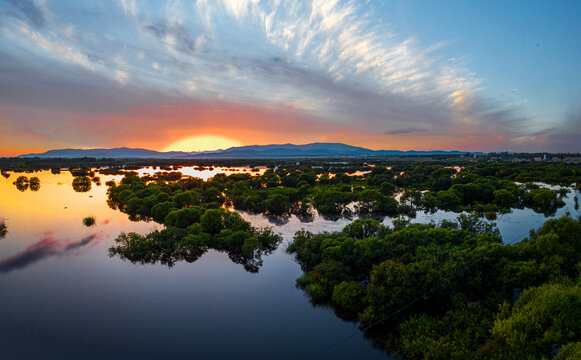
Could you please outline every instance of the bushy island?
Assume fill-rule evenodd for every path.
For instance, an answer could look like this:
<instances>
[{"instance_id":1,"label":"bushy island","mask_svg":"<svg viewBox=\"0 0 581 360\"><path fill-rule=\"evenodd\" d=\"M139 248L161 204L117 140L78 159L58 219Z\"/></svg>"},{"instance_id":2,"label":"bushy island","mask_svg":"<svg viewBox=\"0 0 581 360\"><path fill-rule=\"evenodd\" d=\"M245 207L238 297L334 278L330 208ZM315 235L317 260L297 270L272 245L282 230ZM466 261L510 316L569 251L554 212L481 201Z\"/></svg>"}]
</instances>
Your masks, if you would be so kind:
<instances>
[{"instance_id":1,"label":"bushy island","mask_svg":"<svg viewBox=\"0 0 581 360\"><path fill-rule=\"evenodd\" d=\"M121 185L117 186L114 182L109 183L108 196L109 205L129 214L134 219L152 219L165 225L165 229L142 235L135 233L121 234L115 239L116 245L109 249L110 256L116 256L141 264L158 262L172 267L177 261L194 262L209 249L226 252L234 263L242 264L248 272L257 272L262 264L262 256L270 253L278 247L281 238L268 228L260 229L254 228L238 214L221 207L217 192L208 192L203 203L186 189L192 185L201 183L195 179L185 182L153 182L131 175L123 179ZM176 175L167 175L164 179L171 177Z\"/></svg>"},{"instance_id":2,"label":"bushy island","mask_svg":"<svg viewBox=\"0 0 581 360\"><path fill-rule=\"evenodd\" d=\"M537 231L531 231L529 238L519 243L504 245L496 230L473 215L460 215L457 222L444 222L438 226L434 224L410 224L404 221L395 221L392 229L373 219L357 220L339 232L318 234L298 232L286 251L295 254L305 274L296 283L304 289L314 304L331 306L337 315L345 319L360 322L362 329L376 344L406 359L581 359L581 222L565 217L548 221Z\"/></svg>"},{"instance_id":3,"label":"bushy island","mask_svg":"<svg viewBox=\"0 0 581 360\"><path fill-rule=\"evenodd\" d=\"M96 218L93 216L86 216L88 217L84 217L82 220L83 225L87 227L91 227L95 225L96 225Z\"/></svg>"},{"instance_id":4,"label":"bushy island","mask_svg":"<svg viewBox=\"0 0 581 360\"><path fill-rule=\"evenodd\" d=\"M40 179L37 177L31 177L30 179L26 176L19 176L13 183L19 191L23 192L29 189L32 191L39 191L40 189Z\"/></svg>"}]
</instances>

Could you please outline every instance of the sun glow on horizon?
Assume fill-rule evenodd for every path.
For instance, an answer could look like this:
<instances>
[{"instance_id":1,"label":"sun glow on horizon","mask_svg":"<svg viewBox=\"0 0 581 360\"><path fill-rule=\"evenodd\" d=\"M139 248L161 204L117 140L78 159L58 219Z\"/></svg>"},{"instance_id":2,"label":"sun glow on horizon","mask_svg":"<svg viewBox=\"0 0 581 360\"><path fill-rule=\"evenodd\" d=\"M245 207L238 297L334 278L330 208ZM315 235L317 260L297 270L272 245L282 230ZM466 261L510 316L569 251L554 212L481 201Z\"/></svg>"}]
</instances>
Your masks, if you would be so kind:
<instances>
[{"instance_id":1,"label":"sun glow on horizon","mask_svg":"<svg viewBox=\"0 0 581 360\"><path fill-rule=\"evenodd\" d=\"M221 136L211 135L200 135L198 136L193 136L185 138L171 144L162 150L165 151L182 151L186 152L197 151L208 151L221 149L225 149L242 145L241 143L235 140Z\"/></svg>"}]
</instances>

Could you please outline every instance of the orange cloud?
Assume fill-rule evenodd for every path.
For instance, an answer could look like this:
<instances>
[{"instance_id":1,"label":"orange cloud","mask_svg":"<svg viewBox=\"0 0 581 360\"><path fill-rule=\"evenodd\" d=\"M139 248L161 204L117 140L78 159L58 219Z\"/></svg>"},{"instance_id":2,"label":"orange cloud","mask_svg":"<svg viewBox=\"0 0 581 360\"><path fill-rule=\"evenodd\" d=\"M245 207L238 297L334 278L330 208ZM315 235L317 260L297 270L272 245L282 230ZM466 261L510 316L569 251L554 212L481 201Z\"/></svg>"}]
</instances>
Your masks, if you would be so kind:
<instances>
[{"instance_id":1,"label":"orange cloud","mask_svg":"<svg viewBox=\"0 0 581 360\"><path fill-rule=\"evenodd\" d=\"M146 106L121 113L88 114L84 113L62 113L43 110L0 108L0 115L4 120L8 119L7 130L0 137L7 137L0 142L0 155L9 156L57 148L72 147L86 148L99 147L136 147L160 150L177 141L194 136L207 135L221 136L234 140L244 145L280 143L340 142L373 149L416 150L447 150L486 151L510 145L510 139L490 131L485 134L476 135L463 128L442 130L439 134L425 130L415 132L389 133L351 126L335 124L289 106L279 105L262 106L218 101L193 101L185 103L170 103Z\"/></svg>"}]
</instances>

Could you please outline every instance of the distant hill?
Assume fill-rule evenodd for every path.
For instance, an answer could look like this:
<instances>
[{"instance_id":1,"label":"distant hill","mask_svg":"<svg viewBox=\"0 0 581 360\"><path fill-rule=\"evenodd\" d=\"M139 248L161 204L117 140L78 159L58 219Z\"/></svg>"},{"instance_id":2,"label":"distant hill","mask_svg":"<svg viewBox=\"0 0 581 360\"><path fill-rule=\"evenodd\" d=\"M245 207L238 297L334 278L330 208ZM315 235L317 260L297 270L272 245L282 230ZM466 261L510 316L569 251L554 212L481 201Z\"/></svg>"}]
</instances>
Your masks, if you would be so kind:
<instances>
[{"instance_id":1,"label":"distant hill","mask_svg":"<svg viewBox=\"0 0 581 360\"><path fill-rule=\"evenodd\" d=\"M37 153L21 155L18 157L23 158L37 157L42 158L81 158L85 157L96 158L182 158L189 155L189 153L183 152L160 152L151 150L135 148L131 148L121 147L123 148L101 149L64 149L50 150L43 153Z\"/></svg>"},{"instance_id":2,"label":"distant hill","mask_svg":"<svg viewBox=\"0 0 581 360\"><path fill-rule=\"evenodd\" d=\"M372 150L361 147L352 146L340 143L312 143L303 145L285 144L257 145L234 147L222 150L199 152L161 152L144 149L123 148L103 149L68 149L52 150L42 153L20 155L21 158L37 157L42 158L80 158L84 157L99 158L157 158L172 159L195 158L205 159L212 158L293 158L324 157L365 157L398 156L439 155L458 155L464 153L459 151L409 151L387 150Z\"/></svg>"}]
</instances>

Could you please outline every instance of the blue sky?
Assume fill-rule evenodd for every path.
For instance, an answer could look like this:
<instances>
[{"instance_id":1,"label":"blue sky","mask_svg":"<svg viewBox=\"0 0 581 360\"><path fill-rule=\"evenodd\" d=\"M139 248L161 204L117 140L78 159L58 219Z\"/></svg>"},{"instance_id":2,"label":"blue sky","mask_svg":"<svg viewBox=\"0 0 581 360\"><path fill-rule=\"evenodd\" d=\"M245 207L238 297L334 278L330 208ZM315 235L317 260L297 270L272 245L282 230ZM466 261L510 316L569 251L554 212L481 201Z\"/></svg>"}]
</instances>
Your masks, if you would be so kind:
<instances>
[{"instance_id":1,"label":"blue sky","mask_svg":"<svg viewBox=\"0 0 581 360\"><path fill-rule=\"evenodd\" d=\"M580 42L581 27L574 17L580 13L581 3L570 1L311 1L131 1L77 1L0 0L0 130L0 156L53 148L135 146L162 149L175 142L197 136L221 136L242 144L327 141L339 142L379 149L451 149L489 151L526 151L579 152L578 139L581 134L581 110L578 103L581 93Z\"/></svg>"}]
</instances>

